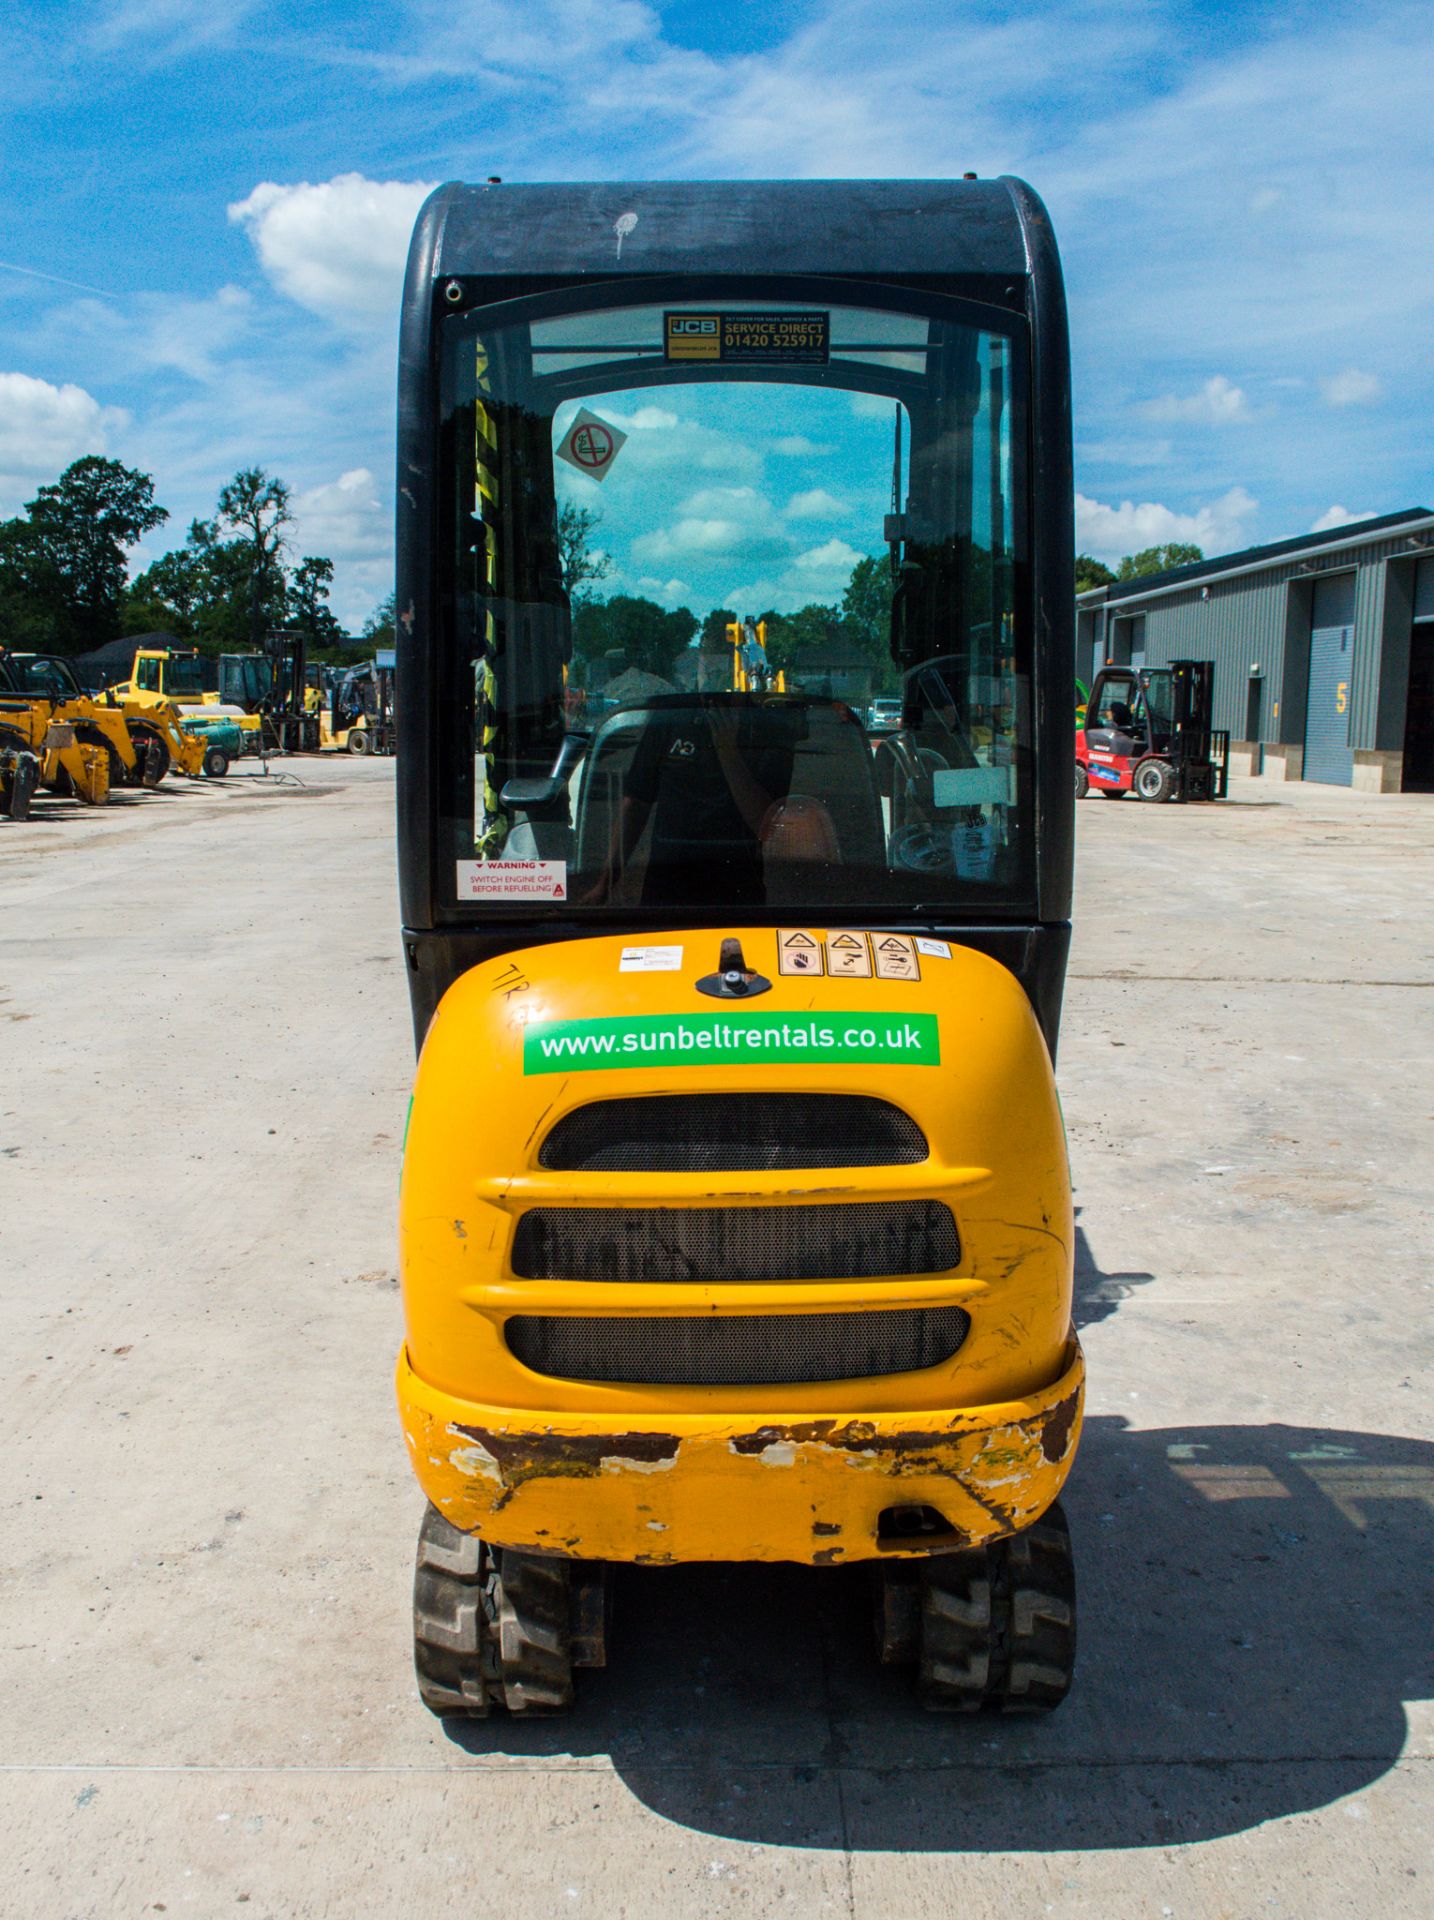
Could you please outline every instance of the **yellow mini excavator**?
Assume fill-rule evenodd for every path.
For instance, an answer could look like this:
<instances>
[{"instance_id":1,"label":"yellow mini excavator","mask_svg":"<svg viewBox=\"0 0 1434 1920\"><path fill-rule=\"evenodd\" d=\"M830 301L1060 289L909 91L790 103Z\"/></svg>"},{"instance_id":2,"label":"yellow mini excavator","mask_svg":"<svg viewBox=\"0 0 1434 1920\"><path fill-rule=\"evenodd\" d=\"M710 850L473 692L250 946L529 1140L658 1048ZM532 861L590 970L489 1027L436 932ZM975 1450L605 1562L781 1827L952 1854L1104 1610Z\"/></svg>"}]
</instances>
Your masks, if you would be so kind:
<instances>
[{"instance_id":1,"label":"yellow mini excavator","mask_svg":"<svg viewBox=\"0 0 1434 1920\"><path fill-rule=\"evenodd\" d=\"M1060 1497L1080 1436L1085 1367L1072 1323L1073 1203L1053 1066L1069 937L1073 811L1073 571L1068 349L1060 264L1045 209L1018 180L444 186L420 212L404 291L399 406L397 795L404 950L420 1053L402 1171L399 1238L406 1332L396 1374L402 1430L424 1496L412 1617L419 1692L435 1714L552 1713L571 1703L574 1669L607 1660L605 1588L612 1567L721 1560L874 1568L878 1649L936 1710L1047 1711L1066 1696L1076 1648L1074 1564ZM706 688L679 640L630 661L586 707L559 530L601 503L606 544L677 577L666 593L716 610L864 591L860 614L771 676L757 635L737 635L732 684ZM903 692L880 777L863 715L894 668Z\"/></svg>"}]
</instances>

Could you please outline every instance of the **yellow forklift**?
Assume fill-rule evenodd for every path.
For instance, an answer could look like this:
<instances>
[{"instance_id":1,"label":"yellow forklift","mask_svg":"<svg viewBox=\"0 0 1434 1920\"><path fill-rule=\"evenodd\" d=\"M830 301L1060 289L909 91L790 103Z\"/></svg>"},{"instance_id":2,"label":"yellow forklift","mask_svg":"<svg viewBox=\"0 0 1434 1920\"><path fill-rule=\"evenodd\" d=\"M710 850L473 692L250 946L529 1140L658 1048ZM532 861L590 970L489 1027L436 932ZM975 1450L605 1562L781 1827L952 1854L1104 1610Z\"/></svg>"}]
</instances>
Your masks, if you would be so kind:
<instances>
[{"instance_id":1,"label":"yellow forklift","mask_svg":"<svg viewBox=\"0 0 1434 1920\"><path fill-rule=\"evenodd\" d=\"M870 1566L880 1659L914 1669L919 1700L937 1711L1049 1711L1067 1695L1075 1654L1075 1582L1060 1494L1080 1438L1085 1368L1072 1323L1073 1203L1053 1066L1069 939L1073 818L1073 504L1065 295L1050 221L1029 187L1006 180L442 187L419 213L403 301L399 404L397 803L403 940L419 1056L400 1189L400 1258L406 1333L396 1375L402 1429L427 1506L419 1537L412 1623L420 1695L436 1715L556 1713L572 1703L574 1669L606 1663L610 1570L716 1560ZM855 552L884 552L902 743L883 791L860 713L840 699L777 689L753 649L728 687L664 692L661 676L586 727L563 693L573 634L558 532L564 507L601 500L611 525L661 541L680 506L664 483L698 448L810 488L800 449L837 448ZM724 541L712 604L763 605L784 535L777 523ZM658 422L623 453L633 415Z\"/></svg>"}]
</instances>

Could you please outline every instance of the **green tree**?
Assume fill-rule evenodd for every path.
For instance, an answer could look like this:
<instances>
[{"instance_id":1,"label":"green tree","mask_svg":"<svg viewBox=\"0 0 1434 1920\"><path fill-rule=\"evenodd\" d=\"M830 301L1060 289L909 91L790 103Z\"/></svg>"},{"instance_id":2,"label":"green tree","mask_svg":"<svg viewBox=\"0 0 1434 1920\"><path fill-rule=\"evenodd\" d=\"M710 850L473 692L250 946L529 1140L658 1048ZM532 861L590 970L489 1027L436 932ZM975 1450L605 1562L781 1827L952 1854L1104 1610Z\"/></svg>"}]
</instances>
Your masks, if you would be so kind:
<instances>
[{"instance_id":1,"label":"green tree","mask_svg":"<svg viewBox=\"0 0 1434 1920\"><path fill-rule=\"evenodd\" d=\"M811 603L789 615L769 612L763 616L766 628L768 657L774 671L783 671L790 675L800 672L803 656L822 648L845 631L846 624L837 606Z\"/></svg>"},{"instance_id":2,"label":"green tree","mask_svg":"<svg viewBox=\"0 0 1434 1920\"><path fill-rule=\"evenodd\" d=\"M1201 561L1204 557L1202 549L1195 544L1174 542L1145 549L1123 558L1119 564L1116 578L1121 581L1144 577Z\"/></svg>"},{"instance_id":3,"label":"green tree","mask_svg":"<svg viewBox=\"0 0 1434 1920\"><path fill-rule=\"evenodd\" d=\"M283 620L286 585L283 562L286 545L283 529L292 523L291 490L286 483L257 468L241 469L221 491L218 500L218 526L247 551L249 599L249 645L254 651L262 648L266 628Z\"/></svg>"},{"instance_id":4,"label":"green tree","mask_svg":"<svg viewBox=\"0 0 1434 1920\"><path fill-rule=\"evenodd\" d=\"M856 562L841 602L841 610L852 637L860 648L877 660L890 662L892 579L889 561L885 556L868 556Z\"/></svg>"},{"instance_id":5,"label":"green tree","mask_svg":"<svg viewBox=\"0 0 1434 1920\"><path fill-rule=\"evenodd\" d=\"M1085 554L1077 554L1075 562L1075 581L1077 594L1095 587L1106 586L1115 583L1117 576L1111 569L1093 557Z\"/></svg>"},{"instance_id":6,"label":"green tree","mask_svg":"<svg viewBox=\"0 0 1434 1920\"><path fill-rule=\"evenodd\" d=\"M897 684L898 670L891 654L891 612L893 585L889 559L884 556L866 556L855 564L841 603L842 631L870 663L873 691L891 690Z\"/></svg>"},{"instance_id":7,"label":"green tree","mask_svg":"<svg viewBox=\"0 0 1434 1920\"><path fill-rule=\"evenodd\" d=\"M190 526L184 546L160 557L132 583L123 613L123 631L134 633L163 629L194 640L206 652L241 650L247 645L250 633L251 555L247 542L221 539L217 521L195 520Z\"/></svg>"},{"instance_id":8,"label":"green tree","mask_svg":"<svg viewBox=\"0 0 1434 1920\"><path fill-rule=\"evenodd\" d=\"M395 646L396 641L396 592L391 591L368 617L360 631L359 639L367 648Z\"/></svg>"},{"instance_id":9,"label":"green tree","mask_svg":"<svg viewBox=\"0 0 1434 1920\"><path fill-rule=\"evenodd\" d=\"M607 577L611 571L611 557L592 547L592 536L601 519L596 511L565 501L559 507L557 517L559 552L564 587L574 601L591 597L586 589Z\"/></svg>"},{"instance_id":10,"label":"green tree","mask_svg":"<svg viewBox=\"0 0 1434 1920\"><path fill-rule=\"evenodd\" d=\"M345 648L350 645L349 637L327 604L334 573L333 561L321 556L304 556L294 570L288 585L288 622L305 634L311 649Z\"/></svg>"},{"instance_id":11,"label":"green tree","mask_svg":"<svg viewBox=\"0 0 1434 1920\"><path fill-rule=\"evenodd\" d=\"M574 660L584 669L586 684L593 684L595 666L601 679L606 674L601 664L609 654L620 653L626 665L669 679L678 656L699 631L695 615L685 607L670 612L642 597L617 595L606 601L579 601L573 612Z\"/></svg>"},{"instance_id":12,"label":"green tree","mask_svg":"<svg viewBox=\"0 0 1434 1920\"><path fill-rule=\"evenodd\" d=\"M0 602L29 638L43 636L58 651L74 653L94 648L115 635L126 590L127 550L169 518L166 510L156 504L150 476L98 455L87 455L68 467L57 482L39 489L22 517L0 526Z\"/></svg>"},{"instance_id":13,"label":"green tree","mask_svg":"<svg viewBox=\"0 0 1434 1920\"><path fill-rule=\"evenodd\" d=\"M701 623L699 644L704 651L716 651L728 646L727 627L737 622L739 617L732 609L718 608L709 612Z\"/></svg>"}]
</instances>

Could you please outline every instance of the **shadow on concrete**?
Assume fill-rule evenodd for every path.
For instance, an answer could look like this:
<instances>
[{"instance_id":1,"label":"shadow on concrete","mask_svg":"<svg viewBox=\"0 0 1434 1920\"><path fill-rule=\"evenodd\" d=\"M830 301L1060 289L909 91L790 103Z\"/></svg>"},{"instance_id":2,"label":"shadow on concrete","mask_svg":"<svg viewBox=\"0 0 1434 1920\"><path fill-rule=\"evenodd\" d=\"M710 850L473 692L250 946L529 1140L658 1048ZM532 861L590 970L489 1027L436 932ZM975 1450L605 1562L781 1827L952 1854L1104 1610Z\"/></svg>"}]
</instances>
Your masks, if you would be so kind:
<instances>
[{"instance_id":1,"label":"shadow on concrete","mask_svg":"<svg viewBox=\"0 0 1434 1920\"><path fill-rule=\"evenodd\" d=\"M1041 1721L929 1717L914 1704L909 1675L876 1666L871 1647L869 1570L717 1565L619 1571L608 1669L580 1674L579 1707L569 1719L444 1724L451 1740L473 1755L607 1755L635 1795L659 1815L710 1834L772 1844L905 1851L1050 1851L1161 1845L1208 1839L1327 1804L1378 1779L1399 1756L1407 1733L1403 1702L1429 1696L1434 1675L1434 1446L1404 1439L1273 1426L1132 1432L1118 1417L1089 1420L1068 1498L1081 1584L1081 1651L1074 1691L1059 1713Z\"/></svg>"},{"instance_id":2,"label":"shadow on concrete","mask_svg":"<svg viewBox=\"0 0 1434 1920\"><path fill-rule=\"evenodd\" d=\"M1154 1281L1156 1275L1147 1271L1104 1271L1096 1263L1086 1235L1079 1223L1080 1209L1076 1209L1077 1223L1075 1230L1074 1283L1072 1313L1075 1326L1080 1330L1111 1317L1125 1298Z\"/></svg>"}]
</instances>

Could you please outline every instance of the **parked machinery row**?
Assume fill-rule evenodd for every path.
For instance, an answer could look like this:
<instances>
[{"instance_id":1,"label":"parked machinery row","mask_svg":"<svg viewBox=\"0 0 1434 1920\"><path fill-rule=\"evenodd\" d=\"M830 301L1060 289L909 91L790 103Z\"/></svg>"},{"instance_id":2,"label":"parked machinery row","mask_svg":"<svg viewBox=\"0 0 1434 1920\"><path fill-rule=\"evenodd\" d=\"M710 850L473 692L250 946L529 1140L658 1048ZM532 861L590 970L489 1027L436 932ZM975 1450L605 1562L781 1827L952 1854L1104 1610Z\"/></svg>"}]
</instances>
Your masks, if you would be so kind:
<instances>
[{"instance_id":1,"label":"parked machinery row","mask_svg":"<svg viewBox=\"0 0 1434 1920\"><path fill-rule=\"evenodd\" d=\"M91 695L82 688L69 661L61 656L0 650L0 812L12 818L25 817L39 789L89 805L106 804L112 789L125 786L154 788L172 770L189 777L222 777L240 744L232 723L206 733L189 727L177 703L164 698L139 698L124 686Z\"/></svg>"},{"instance_id":2,"label":"parked machinery row","mask_svg":"<svg viewBox=\"0 0 1434 1920\"><path fill-rule=\"evenodd\" d=\"M191 649L164 648L138 650L131 679L121 690L135 698L178 700L188 725L207 730L223 716L239 727L242 752L260 754L314 753L334 749L356 753L392 754L394 747L393 652L385 649L358 665L332 667L308 661L305 636L286 629L269 633L263 652L225 653L212 662Z\"/></svg>"}]
</instances>

